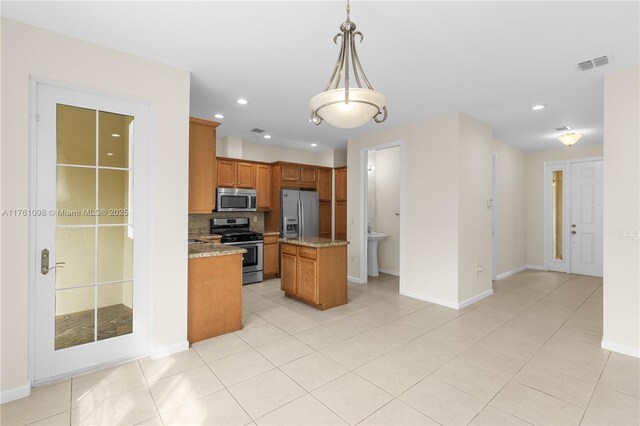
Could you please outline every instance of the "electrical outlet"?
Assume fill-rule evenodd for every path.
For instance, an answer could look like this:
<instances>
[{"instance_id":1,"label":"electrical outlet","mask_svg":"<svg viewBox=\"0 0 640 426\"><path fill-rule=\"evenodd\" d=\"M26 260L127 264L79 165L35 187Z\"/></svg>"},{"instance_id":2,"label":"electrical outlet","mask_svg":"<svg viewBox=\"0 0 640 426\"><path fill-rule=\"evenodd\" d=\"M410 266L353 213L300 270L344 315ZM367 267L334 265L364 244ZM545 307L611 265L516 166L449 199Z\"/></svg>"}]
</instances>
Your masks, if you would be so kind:
<instances>
[{"instance_id":1,"label":"electrical outlet","mask_svg":"<svg viewBox=\"0 0 640 426\"><path fill-rule=\"evenodd\" d=\"M253 217L253 221L256 222L258 221L258 219L257 215L254 215Z\"/></svg>"},{"instance_id":2,"label":"electrical outlet","mask_svg":"<svg viewBox=\"0 0 640 426\"><path fill-rule=\"evenodd\" d=\"M636 240L640 239L640 230L636 229L620 229L619 236L620 239L627 240Z\"/></svg>"},{"instance_id":3,"label":"electrical outlet","mask_svg":"<svg viewBox=\"0 0 640 426\"><path fill-rule=\"evenodd\" d=\"M477 274L481 274L479 273L483 272L483 266L479 265L477 265L476 270Z\"/></svg>"}]
</instances>

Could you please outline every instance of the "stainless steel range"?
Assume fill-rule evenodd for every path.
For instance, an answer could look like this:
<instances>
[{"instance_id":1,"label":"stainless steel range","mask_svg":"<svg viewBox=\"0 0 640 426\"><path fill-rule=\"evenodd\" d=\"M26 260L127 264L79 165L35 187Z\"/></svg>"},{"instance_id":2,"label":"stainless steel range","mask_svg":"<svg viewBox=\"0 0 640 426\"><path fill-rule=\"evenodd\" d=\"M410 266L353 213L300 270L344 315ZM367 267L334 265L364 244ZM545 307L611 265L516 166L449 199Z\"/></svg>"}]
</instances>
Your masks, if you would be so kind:
<instances>
[{"instance_id":1,"label":"stainless steel range","mask_svg":"<svg viewBox=\"0 0 640 426\"><path fill-rule=\"evenodd\" d=\"M263 234L261 233L250 231L250 225L249 218L231 218L217 219L215 218L210 220L210 230L212 234L218 234L222 236L220 243L241 247L248 251L243 256L243 285L263 281Z\"/></svg>"}]
</instances>

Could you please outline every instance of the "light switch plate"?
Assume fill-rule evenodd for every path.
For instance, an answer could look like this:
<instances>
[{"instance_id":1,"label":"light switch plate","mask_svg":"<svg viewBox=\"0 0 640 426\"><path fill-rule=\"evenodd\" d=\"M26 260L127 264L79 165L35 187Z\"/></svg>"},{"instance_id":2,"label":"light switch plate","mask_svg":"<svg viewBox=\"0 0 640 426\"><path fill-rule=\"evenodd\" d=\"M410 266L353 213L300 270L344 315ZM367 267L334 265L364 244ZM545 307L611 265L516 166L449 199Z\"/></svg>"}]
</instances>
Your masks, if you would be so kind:
<instances>
[{"instance_id":1,"label":"light switch plate","mask_svg":"<svg viewBox=\"0 0 640 426\"><path fill-rule=\"evenodd\" d=\"M640 240L640 230L638 229L623 229L621 228L619 233L620 239L625 240Z\"/></svg>"}]
</instances>

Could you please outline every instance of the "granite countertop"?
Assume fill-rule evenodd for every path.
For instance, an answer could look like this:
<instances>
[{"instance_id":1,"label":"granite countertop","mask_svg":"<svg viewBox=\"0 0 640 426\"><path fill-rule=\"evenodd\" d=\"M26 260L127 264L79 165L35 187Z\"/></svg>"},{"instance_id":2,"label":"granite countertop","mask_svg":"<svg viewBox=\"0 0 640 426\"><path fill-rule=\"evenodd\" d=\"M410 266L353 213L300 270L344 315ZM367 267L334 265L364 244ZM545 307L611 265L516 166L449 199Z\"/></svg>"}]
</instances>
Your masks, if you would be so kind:
<instances>
[{"instance_id":1,"label":"granite countertop","mask_svg":"<svg viewBox=\"0 0 640 426\"><path fill-rule=\"evenodd\" d=\"M190 243L188 246L189 259L229 255L242 254L247 253L246 249L235 246L226 245L219 242L212 242L208 243Z\"/></svg>"},{"instance_id":2,"label":"granite countertop","mask_svg":"<svg viewBox=\"0 0 640 426\"><path fill-rule=\"evenodd\" d=\"M296 237L294 238L281 238L278 240L282 243L285 243L302 246L318 248L344 246L349 244L349 241L337 240L330 239L317 237Z\"/></svg>"},{"instance_id":3,"label":"granite countertop","mask_svg":"<svg viewBox=\"0 0 640 426\"><path fill-rule=\"evenodd\" d=\"M206 234L204 235L191 235L190 234L189 239L195 239L204 241L209 242L213 242L221 240L222 236L218 234Z\"/></svg>"},{"instance_id":4,"label":"granite countertop","mask_svg":"<svg viewBox=\"0 0 640 426\"><path fill-rule=\"evenodd\" d=\"M263 234L263 236L279 236L280 234L280 232L278 231L264 231Z\"/></svg>"}]
</instances>

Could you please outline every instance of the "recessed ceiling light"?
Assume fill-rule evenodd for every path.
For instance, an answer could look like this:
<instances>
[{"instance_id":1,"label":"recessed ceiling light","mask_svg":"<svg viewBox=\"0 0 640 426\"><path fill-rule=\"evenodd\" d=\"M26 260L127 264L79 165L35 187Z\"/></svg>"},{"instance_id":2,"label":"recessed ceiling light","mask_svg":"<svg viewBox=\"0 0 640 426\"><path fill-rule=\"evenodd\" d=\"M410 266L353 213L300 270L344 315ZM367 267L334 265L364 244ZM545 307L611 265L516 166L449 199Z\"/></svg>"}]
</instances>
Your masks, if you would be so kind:
<instances>
[{"instance_id":1,"label":"recessed ceiling light","mask_svg":"<svg viewBox=\"0 0 640 426\"><path fill-rule=\"evenodd\" d=\"M116 137L117 138L121 136L120 134L116 133L112 133L111 135L112 137Z\"/></svg>"},{"instance_id":2,"label":"recessed ceiling light","mask_svg":"<svg viewBox=\"0 0 640 426\"><path fill-rule=\"evenodd\" d=\"M266 139L270 139L271 137L271 135L267 134L266 133L263 137Z\"/></svg>"},{"instance_id":3,"label":"recessed ceiling light","mask_svg":"<svg viewBox=\"0 0 640 426\"><path fill-rule=\"evenodd\" d=\"M316 143L311 143L311 147L316 147L319 145Z\"/></svg>"},{"instance_id":4,"label":"recessed ceiling light","mask_svg":"<svg viewBox=\"0 0 640 426\"><path fill-rule=\"evenodd\" d=\"M224 117L224 115L219 113L218 113L213 116L217 119L223 119Z\"/></svg>"},{"instance_id":5,"label":"recessed ceiling light","mask_svg":"<svg viewBox=\"0 0 640 426\"><path fill-rule=\"evenodd\" d=\"M112 152L107 152L106 155L108 156L112 156L115 154Z\"/></svg>"},{"instance_id":6,"label":"recessed ceiling light","mask_svg":"<svg viewBox=\"0 0 640 426\"><path fill-rule=\"evenodd\" d=\"M531 109L535 111L544 109L545 107L545 105L539 104L538 105L534 105Z\"/></svg>"},{"instance_id":7,"label":"recessed ceiling light","mask_svg":"<svg viewBox=\"0 0 640 426\"><path fill-rule=\"evenodd\" d=\"M237 103L241 105L245 105L249 103L248 102L247 100L243 98L240 98L236 100L236 104Z\"/></svg>"}]
</instances>

